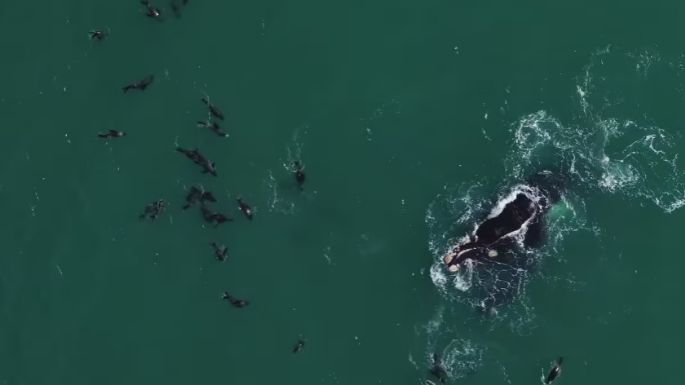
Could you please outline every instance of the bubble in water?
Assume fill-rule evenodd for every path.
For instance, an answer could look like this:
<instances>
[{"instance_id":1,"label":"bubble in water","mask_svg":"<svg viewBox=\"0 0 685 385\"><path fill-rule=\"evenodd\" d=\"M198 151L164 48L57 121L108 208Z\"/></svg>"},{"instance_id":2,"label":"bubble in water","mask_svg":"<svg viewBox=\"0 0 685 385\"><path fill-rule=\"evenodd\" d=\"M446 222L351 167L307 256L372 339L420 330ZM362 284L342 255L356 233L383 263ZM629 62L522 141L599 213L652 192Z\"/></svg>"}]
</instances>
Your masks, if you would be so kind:
<instances>
[{"instance_id":1,"label":"bubble in water","mask_svg":"<svg viewBox=\"0 0 685 385\"><path fill-rule=\"evenodd\" d=\"M263 181L263 185L268 194L267 202L269 211L289 215L295 214L296 210L295 202L284 196L279 185L279 181L274 176L270 169L268 171L267 176Z\"/></svg>"},{"instance_id":2,"label":"bubble in water","mask_svg":"<svg viewBox=\"0 0 685 385\"><path fill-rule=\"evenodd\" d=\"M427 338L427 346L420 356L421 360L415 360L413 355L409 354L409 360L416 369L423 375L428 375L428 371L436 364L442 367L451 380L460 379L473 374L483 365L483 357L486 349L471 338L465 338L451 326L455 323L450 319L457 314L446 314L447 310L441 306L430 320L423 324L417 331L417 336Z\"/></svg>"},{"instance_id":3,"label":"bubble in water","mask_svg":"<svg viewBox=\"0 0 685 385\"><path fill-rule=\"evenodd\" d=\"M685 198L685 178L677 163L678 157L675 151L675 138L663 129L650 125L640 125L631 120L606 119L595 122L592 126L566 126L543 110L520 118L514 129L514 147L507 158L506 165L513 175L522 178L536 169L553 167L568 177L575 187L581 190L591 190L595 188L606 192L620 194L627 198L641 199L645 198L669 213L682 205L681 201Z\"/></svg>"}]
</instances>

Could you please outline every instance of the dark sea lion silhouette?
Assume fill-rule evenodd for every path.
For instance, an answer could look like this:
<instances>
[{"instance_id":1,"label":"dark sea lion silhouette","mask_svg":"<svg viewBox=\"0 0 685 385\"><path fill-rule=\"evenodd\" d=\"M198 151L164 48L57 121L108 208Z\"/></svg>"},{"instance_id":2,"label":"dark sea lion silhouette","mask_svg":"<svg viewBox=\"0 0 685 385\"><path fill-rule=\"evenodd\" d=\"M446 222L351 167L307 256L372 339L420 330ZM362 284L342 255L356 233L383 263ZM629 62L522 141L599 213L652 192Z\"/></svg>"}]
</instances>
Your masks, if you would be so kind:
<instances>
[{"instance_id":1,"label":"dark sea lion silhouette","mask_svg":"<svg viewBox=\"0 0 685 385\"><path fill-rule=\"evenodd\" d=\"M197 148L191 150L182 148L177 146L176 151L181 153L185 155L188 159L192 160L195 163L201 163L201 159L202 157Z\"/></svg>"},{"instance_id":2,"label":"dark sea lion silhouette","mask_svg":"<svg viewBox=\"0 0 685 385\"><path fill-rule=\"evenodd\" d=\"M146 8L146 16L150 18L157 19L155 20L161 21L161 10L151 5L151 3L147 0L142 0L140 1Z\"/></svg>"},{"instance_id":3,"label":"dark sea lion silhouette","mask_svg":"<svg viewBox=\"0 0 685 385\"><path fill-rule=\"evenodd\" d=\"M251 220L253 219L253 212L251 207L240 198L238 198L237 201L239 208L248 219Z\"/></svg>"},{"instance_id":4,"label":"dark sea lion silhouette","mask_svg":"<svg viewBox=\"0 0 685 385\"><path fill-rule=\"evenodd\" d=\"M181 209L185 210L191 207L201 200L200 199L200 198L202 194L202 190L194 186L192 186L189 191L185 198L186 202L186 204Z\"/></svg>"},{"instance_id":5,"label":"dark sea lion silhouette","mask_svg":"<svg viewBox=\"0 0 685 385\"><path fill-rule=\"evenodd\" d=\"M301 351L304 348L305 344L306 341L304 339L300 338L299 338L297 342L295 344L292 349L292 353L297 353Z\"/></svg>"},{"instance_id":6,"label":"dark sea lion silhouette","mask_svg":"<svg viewBox=\"0 0 685 385\"><path fill-rule=\"evenodd\" d=\"M214 251L215 258L219 261L225 261L228 256L228 248L224 245L219 246L214 242L212 242L211 245L213 247Z\"/></svg>"},{"instance_id":7,"label":"dark sea lion silhouette","mask_svg":"<svg viewBox=\"0 0 685 385\"><path fill-rule=\"evenodd\" d=\"M98 137L108 139L113 138L117 138L121 137L126 136L126 133L122 131L113 130L109 130L105 133L98 133Z\"/></svg>"},{"instance_id":8,"label":"dark sea lion silhouette","mask_svg":"<svg viewBox=\"0 0 685 385\"><path fill-rule=\"evenodd\" d=\"M207 202L216 202L216 199L211 192L205 190L201 187L191 186L191 187L185 199L187 203L181 208L185 210L191 207L197 203L203 204Z\"/></svg>"},{"instance_id":9,"label":"dark sea lion silhouette","mask_svg":"<svg viewBox=\"0 0 685 385\"><path fill-rule=\"evenodd\" d=\"M301 192L303 189L303 185L305 181L306 177L303 166L302 165L299 161L295 161L294 164L294 176L298 185L298 189L299 188Z\"/></svg>"},{"instance_id":10,"label":"dark sea lion silhouette","mask_svg":"<svg viewBox=\"0 0 685 385\"><path fill-rule=\"evenodd\" d=\"M203 128L207 128L209 129L217 135L221 137L227 137L230 135L223 130L222 130L220 126L215 122L205 121L198 121L197 123L198 127Z\"/></svg>"},{"instance_id":11,"label":"dark sea lion silhouette","mask_svg":"<svg viewBox=\"0 0 685 385\"><path fill-rule=\"evenodd\" d=\"M209 101L207 97L203 97L202 100L207 106L208 107L211 114L213 116L221 120L224 120L224 115L218 107L217 107Z\"/></svg>"},{"instance_id":12,"label":"dark sea lion silhouette","mask_svg":"<svg viewBox=\"0 0 685 385\"><path fill-rule=\"evenodd\" d=\"M214 203L218 201L216 199L211 192L207 191L203 191L200 197L200 203L203 204L207 202L211 202Z\"/></svg>"},{"instance_id":13,"label":"dark sea lion silhouette","mask_svg":"<svg viewBox=\"0 0 685 385\"><path fill-rule=\"evenodd\" d=\"M148 86L152 84L154 80L154 76L152 75L148 75L143 79L139 81L129 84L123 87L122 88L123 92L126 93L131 90L137 90L144 91Z\"/></svg>"},{"instance_id":14,"label":"dark sea lion silhouette","mask_svg":"<svg viewBox=\"0 0 685 385\"><path fill-rule=\"evenodd\" d=\"M220 224L224 223L228 221L232 221L232 218L225 215L217 212L213 212L203 205L201 208L201 212L205 221L212 224L216 227Z\"/></svg>"},{"instance_id":15,"label":"dark sea lion silhouette","mask_svg":"<svg viewBox=\"0 0 685 385\"><path fill-rule=\"evenodd\" d=\"M215 163L211 161L201 154L197 148L190 150L179 147L175 150L185 155L189 159L195 163L203 167L203 173L209 173L215 177L218 175L216 170Z\"/></svg>"},{"instance_id":16,"label":"dark sea lion silhouette","mask_svg":"<svg viewBox=\"0 0 685 385\"><path fill-rule=\"evenodd\" d=\"M434 352L433 357L433 363L431 368L428 372L432 375L442 383L445 383L448 378L448 374L442 363L440 358L438 354Z\"/></svg>"},{"instance_id":17,"label":"dark sea lion silhouette","mask_svg":"<svg viewBox=\"0 0 685 385\"><path fill-rule=\"evenodd\" d=\"M207 160L209 159L204 158L202 163L200 164L203 168L203 173L208 173L216 177L218 176L215 165L215 162L211 161Z\"/></svg>"},{"instance_id":18,"label":"dark sea lion silhouette","mask_svg":"<svg viewBox=\"0 0 685 385\"><path fill-rule=\"evenodd\" d=\"M148 218L154 221L157 217L163 213L166 207L166 202L162 199L161 199L147 205L144 209L143 213L139 215L139 219L144 219Z\"/></svg>"},{"instance_id":19,"label":"dark sea lion silhouette","mask_svg":"<svg viewBox=\"0 0 685 385\"><path fill-rule=\"evenodd\" d=\"M222 299L227 300L230 304L234 306L234 307L241 308L245 307L249 305L249 301L235 298L227 292L224 292L222 298Z\"/></svg>"},{"instance_id":20,"label":"dark sea lion silhouette","mask_svg":"<svg viewBox=\"0 0 685 385\"><path fill-rule=\"evenodd\" d=\"M89 31L90 40L94 40L101 41L103 40L107 37L107 33L105 31L99 30L93 30Z\"/></svg>"},{"instance_id":21,"label":"dark sea lion silhouette","mask_svg":"<svg viewBox=\"0 0 685 385\"><path fill-rule=\"evenodd\" d=\"M561 366L563 362L563 357L559 357L547 376L545 382L545 384L551 384L561 373Z\"/></svg>"}]
</instances>

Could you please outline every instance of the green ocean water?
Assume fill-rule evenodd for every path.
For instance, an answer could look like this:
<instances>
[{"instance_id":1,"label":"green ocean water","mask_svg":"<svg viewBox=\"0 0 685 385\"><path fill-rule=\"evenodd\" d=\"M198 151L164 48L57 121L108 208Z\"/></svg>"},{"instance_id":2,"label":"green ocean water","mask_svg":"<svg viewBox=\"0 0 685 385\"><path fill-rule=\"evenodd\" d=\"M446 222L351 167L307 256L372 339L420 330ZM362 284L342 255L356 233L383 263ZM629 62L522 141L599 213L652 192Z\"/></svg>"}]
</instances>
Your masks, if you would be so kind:
<instances>
[{"instance_id":1,"label":"green ocean water","mask_svg":"<svg viewBox=\"0 0 685 385\"><path fill-rule=\"evenodd\" d=\"M0 280L0 384L422 384L427 378L433 352L439 352L454 384L537 384L560 354L566 358L559 384L612 384L677 383L683 332L682 282L685 179L682 166L685 89L685 3L674 1L369 1L229 2L190 0L177 20L166 2L156 2L168 19L161 23L146 18L138 1L66 1L0 2ZM488 208L477 203L493 203L529 174L545 169L568 178L566 208L557 206L546 245L535 254L536 268L521 274L513 298L485 316L474 308L479 281L455 282L437 262L450 241L465 234ZM204 224L198 210L181 210L188 187L200 184L217 195L216 210L231 213L236 219L215 229ZM194 124L208 115L200 99L205 94L224 111L230 138L222 139ZM217 164L218 178L208 176L174 150L176 144L199 149ZM171 205L155 223L137 220L143 206L161 197ZM122 94L121 87L150 73L157 78L147 91ZM299 158L308 178L301 194L288 167ZM208 244L214 241L229 245L229 261L217 263ZM257 210L252 222L241 216L234 202L240 195ZM237 310L220 299L225 290L252 303ZM95 134L111 129L127 131L126 138L103 142ZM88 40L88 30L105 28L110 34L102 43ZM299 354L289 351L300 335L308 342Z\"/></svg>"}]
</instances>

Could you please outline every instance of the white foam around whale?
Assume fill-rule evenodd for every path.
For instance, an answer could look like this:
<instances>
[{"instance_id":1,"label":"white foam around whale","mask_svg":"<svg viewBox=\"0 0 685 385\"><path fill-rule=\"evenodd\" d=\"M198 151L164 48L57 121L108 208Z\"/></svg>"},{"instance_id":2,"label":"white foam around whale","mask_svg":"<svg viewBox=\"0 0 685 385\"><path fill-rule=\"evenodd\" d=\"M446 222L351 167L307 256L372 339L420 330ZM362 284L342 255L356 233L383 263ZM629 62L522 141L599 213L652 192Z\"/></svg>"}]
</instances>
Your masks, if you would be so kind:
<instances>
[{"instance_id":1,"label":"white foam around whale","mask_svg":"<svg viewBox=\"0 0 685 385\"><path fill-rule=\"evenodd\" d=\"M584 201L592 193L603 193L645 204L651 203L668 214L685 205L685 174L679 165L677 132L660 126L645 113L625 117L622 99L616 99L612 92L626 79L611 79L616 68L622 69L622 74L633 74L636 82L650 82L652 71L679 72L668 79L685 94L685 85L681 79L685 66L675 65L654 52L627 53L608 47L594 53L580 73L577 85L568 93L578 100L576 115L563 121L543 109L522 116L510 126L511 146L504 160L506 180L491 184L481 176L473 176L477 182L445 187L427 210L426 221L429 228L429 247L436 261L431 269L431 277L435 285L446 298L478 306L492 291L513 290L518 297L524 295L529 273L495 264L492 270L477 269L461 269L458 274L446 274L441 258L447 250L466 238L484 218L496 216L522 190L529 198L539 196L521 184L530 174L549 168L566 179L567 187L557 210L552 206L547 225L547 244L541 249L528 251L526 257L534 264L544 261L546 257L558 258L566 235L580 231L601 234L601 229L589 223ZM510 314L519 318L531 318L522 314L528 310L514 300ZM507 318L507 311L501 308L499 315Z\"/></svg>"},{"instance_id":2,"label":"white foam around whale","mask_svg":"<svg viewBox=\"0 0 685 385\"><path fill-rule=\"evenodd\" d=\"M638 93L648 84L653 89L665 90L682 98L685 94L685 55L672 60L654 51L626 52L608 46L593 53L587 65L580 69L576 84L568 90L569 96L578 102L571 114L560 115L547 110L531 111L510 123L510 147L503 160L505 180L492 181L482 175L474 175L473 180L445 186L427 208L425 219L429 232L429 248L434 259L429 275L445 303L440 304L438 314L418 333L427 337L427 345L422 357L415 355L418 372L422 380L431 361L430 352L441 352L451 373L459 377L472 370L479 370L498 353L479 347L478 337L464 331L466 324L477 320L490 329L503 326L520 335L529 334L535 327L537 313L527 292L528 283L534 278L544 285L563 285L573 291L584 284L570 273L551 273L546 264L564 261L567 238L578 237L600 245L605 231L593 222L585 204L595 196L602 195L670 213L685 206L685 173L680 165L679 152L683 149L678 127L671 127L669 122L656 119L646 107L654 95ZM448 249L465 238L485 218L497 215L529 175L543 169L551 170L567 178L568 185L560 201L551 207L546 217L547 238L544 247L525 252L534 269L513 268L500 264L489 264L486 269L469 264L456 274L448 274L441 259ZM464 308L478 308L491 296L502 292L513 293L511 300L482 317L472 312L465 315ZM501 366L504 378L508 378L507 368ZM632 82L635 87L625 87L625 82ZM679 115L673 121L683 121Z\"/></svg>"}]
</instances>

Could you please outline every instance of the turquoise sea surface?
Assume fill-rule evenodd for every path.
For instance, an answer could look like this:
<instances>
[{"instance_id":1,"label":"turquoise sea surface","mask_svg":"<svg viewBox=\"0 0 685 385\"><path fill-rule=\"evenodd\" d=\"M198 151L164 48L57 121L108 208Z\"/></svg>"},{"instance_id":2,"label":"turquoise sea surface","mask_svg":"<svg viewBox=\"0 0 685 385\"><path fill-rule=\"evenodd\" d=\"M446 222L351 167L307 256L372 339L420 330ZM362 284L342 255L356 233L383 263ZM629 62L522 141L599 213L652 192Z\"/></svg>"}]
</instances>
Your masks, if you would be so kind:
<instances>
[{"instance_id":1,"label":"turquoise sea surface","mask_svg":"<svg viewBox=\"0 0 685 385\"><path fill-rule=\"evenodd\" d=\"M174 17L170 1L152 0L165 20L149 19L139 1L48 1L0 3L0 385L79 384L427 384L436 352L451 384L540 384L559 355L564 357L563 372L554 384L661 384L682 382L678 370L685 341L681 241L685 232L685 44L684 1L397 0L353 1L188 1ZM484 218L495 204L542 170L564 179L563 199L548 212L545 245L525 251L532 263L526 270L504 266L497 271L477 266L449 275L440 260L445 251ZM216 227L204 222L199 206L182 209L191 186L202 186L218 199L210 208L234 219ZM226 139L196 125L210 117L203 96L223 111ZM218 177L205 173L174 148L197 148L216 164ZM145 206L161 198L169 205L155 221L138 219ZM155 81L145 90L122 93L122 87L152 74ZM307 178L300 192L293 176L293 161L301 161ZM238 196L253 206L254 218L251 222L237 208ZM251 303L237 309L221 298L224 291ZM216 261L211 242L229 247L227 261ZM125 131L127 136L106 141L96 135L109 130ZM485 312L478 310L487 297L507 297ZM90 40L88 31L105 30L105 40ZM296 355L291 350L300 337L306 344Z\"/></svg>"}]
</instances>

